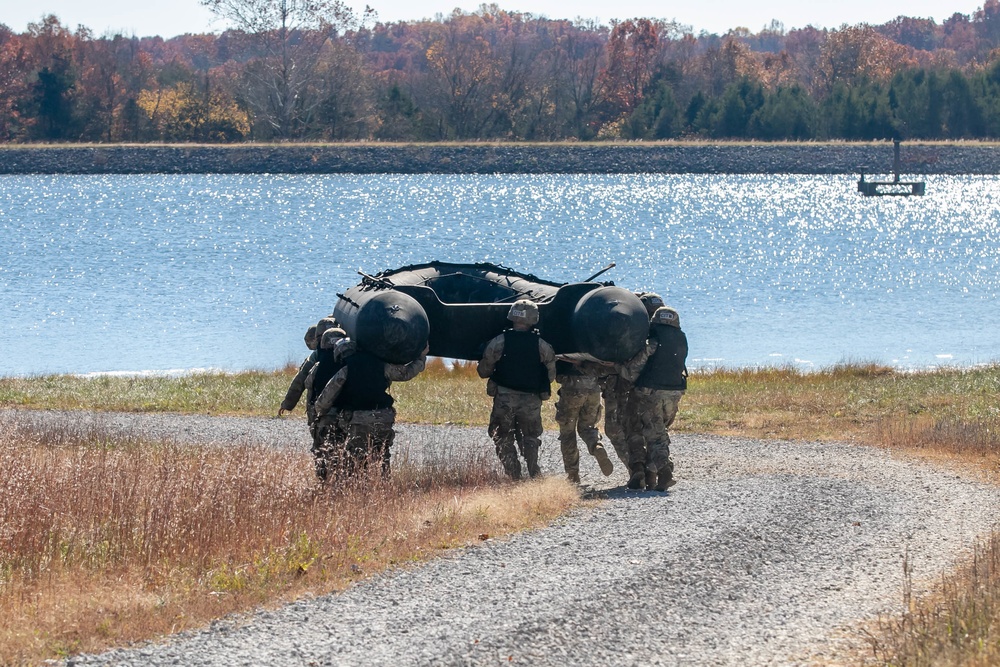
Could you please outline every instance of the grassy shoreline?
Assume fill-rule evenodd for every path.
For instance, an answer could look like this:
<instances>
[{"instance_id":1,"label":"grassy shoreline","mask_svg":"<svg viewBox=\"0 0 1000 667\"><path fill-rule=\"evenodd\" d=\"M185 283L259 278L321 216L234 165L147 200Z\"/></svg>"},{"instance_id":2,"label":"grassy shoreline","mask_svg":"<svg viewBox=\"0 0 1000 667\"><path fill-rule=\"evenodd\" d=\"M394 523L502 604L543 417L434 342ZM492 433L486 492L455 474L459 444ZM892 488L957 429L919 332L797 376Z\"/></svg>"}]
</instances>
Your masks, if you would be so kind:
<instances>
[{"instance_id":1,"label":"grassy shoreline","mask_svg":"<svg viewBox=\"0 0 1000 667\"><path fill-rule=\"evenodd\" d=\"M994 456L1000 444L1000 409L995 398L1000 392L1000 365L912 372L864 363L838 365L817 371L800 371L793 368L725 369L693 372L674 430L767 438L813 440L849 440L876 445L915 448L942 448L966 455ZM293 365L278 370L235 373L196 373L176 377L116 376L83 377L64 375L0 378L0 408L191 413L244 416L274 416L296 369ZM414 380L392 386L400 421L435 425L448 424L486 426L491 404L472 363L450 367L432 357L426 370ZM547 429L555 428L553 400L542 406ZM289 418L303 418L302 401Z\"/></svg>"},{"instance_id":2,"label":"grassy shoreline","mask_svg":"<svg viewBox=\"0 0 1000 667\"><path fill-rule=\"evenodd\" d=\"M110 435L67 434L33 433L23 427L21 434L0 434L2 462L23 485L0 485L0 501L8 505L30 496L38 507L65 507L53 516L75 517L70 526L38 525L21 533L47 539L21 543L20 560L0 551L0 605L9 621L0 625L0 663L27 664L195 626L222 614L280 602L306 592L327 592L378 569L431 556L443 549L545 523L580 501L578 494L560 479L550 478L545 489L492 479L482 466L461 464L443 487L435 487L415 471L403 472L374 496L361 494L358 506L407 507L373 532L371 518L330 517L327 504L310 502L308 453L255 453L247 458L263 460L257 494L226 484L237 476L208 452L153 443L161 478L143 484L136 443ZM788 368L694 372L674 430L765 438L854 441L956 463L997 484L1000 476L1000 365L906 373L873 364L852 364L807 373ZM233 374L205 373L179 377L57 376L0 379L0 408L20 410L87 410L274 416L296 368ZM907 612L880 620L868 638L874 663L887 665L1000 664L1000 535L981 546L972 563L944 576L937 592L922 601L905 598ZM141 522L142 517L103 513L106 479L120 479L112 488L148 487L154 499L171 469L190 471L176 478L172 507L184 505L193 494L185 479L202 479L201 497L230 498L223 506L285 498L288 503L251 513L276 517L274 526L314 525L302 532L264 531L216 553L206 547L192 563L177 564L177 550L164 546L165 559L151 563L128 555L137 534L108 535L104 527ZM434 359L416 380L394 385L400 422L486 426L491 402L471 364L449 368ZM376 541L360 548L352 534L329 535L318 526L361 524ZM187 524L216 535L220 527L193 510ZM553 400L543 410L546 429L555 429ZM239 568L231 569L219 554L241 553ZM504 508L499 521L481 511L484 505ZM52 515L23 506L10 516ZM65 471L66 483L52 483L52 471ZM69 483L84 474L93 475L92 484ZM508 521L510 507L519 507L519 521ZM95 513L82 518L72 513L89 506ZM73 632L65 632L67 613L72 617ZM540 498L554 495L559 501L548 505ZM415 536L396 546L399 534ZM301 404L289 419L302 419ZM316 554L340 554L332 562ZM144 541L140 554L152 551ZM150 501L129 503L141 508Z\"/></svg>"}]
</instances>

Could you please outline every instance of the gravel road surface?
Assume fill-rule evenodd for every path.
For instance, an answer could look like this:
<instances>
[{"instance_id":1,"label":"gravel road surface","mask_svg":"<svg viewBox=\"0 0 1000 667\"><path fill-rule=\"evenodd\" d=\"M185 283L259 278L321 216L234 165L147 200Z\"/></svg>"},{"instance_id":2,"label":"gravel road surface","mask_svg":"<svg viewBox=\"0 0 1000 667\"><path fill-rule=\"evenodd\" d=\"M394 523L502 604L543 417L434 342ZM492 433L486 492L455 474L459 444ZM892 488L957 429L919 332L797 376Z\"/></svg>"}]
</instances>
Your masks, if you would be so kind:
<instances>
[{"instance_id":1,"label":"gravel road surface","mask_svg":"<svg viewBox=\"0 0 1000 667\"><path fill-rule=\"evenodd\" d=\"M795 443L679 433L672 447L680 481L668 494L624 491L625 472L602 478L593 459L584 456L584 483L607 496L599 504L576 511L549 527L503 540L490 540L423 565L376 576L340 594L304 600L279 609L221 621L207 629L136 648L73 658L72 665L496 665L783 665L839 662L851 644L861 644L858 623L901 606L905 557L917 584L932 582L997 522L1000 490L953 471L869 447L827 443ZM95 415L38 413L39 419L110 424L190 441L248 441L306 448L301 421L159 415ZM397 446L417 458L433 451L491 446L483 429L400 425ZM555 434L545 433L542 469L557 475L561 468Z\"/></svg>"}]
</instances>

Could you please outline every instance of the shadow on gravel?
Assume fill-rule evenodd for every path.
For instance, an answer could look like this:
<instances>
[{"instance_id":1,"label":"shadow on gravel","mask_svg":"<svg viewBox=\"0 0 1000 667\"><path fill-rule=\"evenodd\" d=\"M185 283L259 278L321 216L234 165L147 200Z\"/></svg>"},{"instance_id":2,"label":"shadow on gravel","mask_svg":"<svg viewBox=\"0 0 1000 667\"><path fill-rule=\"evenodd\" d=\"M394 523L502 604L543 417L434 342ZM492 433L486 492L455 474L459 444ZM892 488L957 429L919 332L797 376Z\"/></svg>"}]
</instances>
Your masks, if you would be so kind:
<instances>
[{"instance_id":1,"label":"shadow on gravel","mask_svg":"<svg viewBox=\"0 0 1000 667\"><path fill-rule=\"evenodd\" d=\"M649 491L642 491L632 490L623 485L610 489L601 489L585 488L582 492L582 497L588 500L605 499L662 498L666 499L670 495L669 492Z\"/></svg>"}]
</instances>

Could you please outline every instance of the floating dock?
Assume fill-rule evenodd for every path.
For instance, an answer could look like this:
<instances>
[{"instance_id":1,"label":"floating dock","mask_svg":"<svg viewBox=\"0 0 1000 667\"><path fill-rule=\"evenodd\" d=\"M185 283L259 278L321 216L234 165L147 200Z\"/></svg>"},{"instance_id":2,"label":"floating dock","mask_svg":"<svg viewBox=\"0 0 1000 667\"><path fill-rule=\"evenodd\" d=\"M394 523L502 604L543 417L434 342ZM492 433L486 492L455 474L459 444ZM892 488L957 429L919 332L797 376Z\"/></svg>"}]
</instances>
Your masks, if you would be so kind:
<instances>
[{"instance_id":1,"label":"floating dock","mask_svg":"<svg viewBox=\"0 0 1000 667\"><path fill-rule=\"evenodd\" d=\"M896 139L894 142L893 181L866 181L863 168L857 186L863 196L898 196L925 195L925 181L900 181L900 140Z\"/></svg>"}]
</instances>

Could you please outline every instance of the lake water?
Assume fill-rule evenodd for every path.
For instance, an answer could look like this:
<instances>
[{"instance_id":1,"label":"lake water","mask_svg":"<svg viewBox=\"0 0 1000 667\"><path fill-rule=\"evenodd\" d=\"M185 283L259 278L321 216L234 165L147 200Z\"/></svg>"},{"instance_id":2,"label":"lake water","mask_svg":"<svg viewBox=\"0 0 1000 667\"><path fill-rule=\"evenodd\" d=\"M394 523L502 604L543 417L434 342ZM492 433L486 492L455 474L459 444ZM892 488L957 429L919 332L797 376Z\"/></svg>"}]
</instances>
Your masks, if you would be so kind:
<instances>
[{"instance_id":1,"label":"lake water","mask_svg":"<svg viewBox=\"0 0 1000 667\"><path fill-rule=\"evenodd\" d=\"M0 375L273 368L300 360L307 352L301 340L306 328L334 308L337 293L358 282L358 275L431 260L498 263L556 281L580 281L613 261L618 266L601 277L633 290L656 290L678 309L690 343L689 367L789 365L813 370L842 362L872 361L907 369L945 365L965 367L1000 360L1000 177L928 177L925 198L861 198L852 176L613 175L607 176L450 175L326 176L256 175L114 176L1 176L0 185Z\"/></svg>"}]
</instances>

